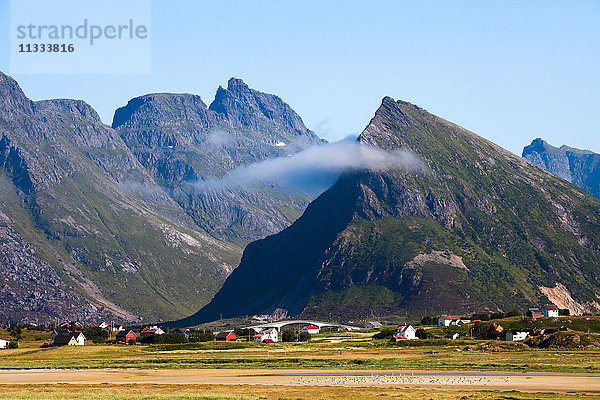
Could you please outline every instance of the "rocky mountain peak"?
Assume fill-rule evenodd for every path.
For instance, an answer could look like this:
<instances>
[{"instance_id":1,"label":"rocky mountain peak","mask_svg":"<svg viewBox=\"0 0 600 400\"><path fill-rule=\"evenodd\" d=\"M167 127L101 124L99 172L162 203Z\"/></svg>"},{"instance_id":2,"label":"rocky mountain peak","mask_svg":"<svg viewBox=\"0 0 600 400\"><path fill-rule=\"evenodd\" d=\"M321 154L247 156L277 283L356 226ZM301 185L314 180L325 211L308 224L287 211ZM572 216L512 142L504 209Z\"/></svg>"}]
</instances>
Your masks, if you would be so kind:
<instances>
[{"instance_id":1,"label":"rocky mountain peak","mask_svg":"<svg viewBox=\"0 0 600 400\"><path fill-rule=\"evenodd\" d=\"M11 77L5 74L0 71L0 117L3 115L10 119L14 119L21 113L30 113L32 110L32 106L33 102L28 99L17 82Z\"/></svg>"},{"instance_id":2,"label":"rocky mountain peak","mask_svg":"<svg viewBox=\"0 0 600 400\"><path fill-rule=\"evenodd\" d=\"M278 96L257 91L248 87L241 79L231 78L228 82L228 89L219 87L214 100L208 108L213 111L225 115L232 124L246 126L255 129L263 129L264 122L283 128L295 136L303 136L307 135L314 136L306 127L298 114Z\"/></svg>"},{"instance_id":3,"label":"rocky mountain peak","mask_svg":"<svg viewBox=\"0 0 600 400\"><path fill-rule=\"evenodd\" d=\"M600 197L600 155L588 150L583 150L564 145L559 148L551 145L540 138L536 138L530 145L524 147L522 154L524 158L558 176L576 185L596 197Z\"/></svg>"},{"instance_id":4,"label":"rocky mountain peak","mask_svg":"<svg viewBox=\"0 0 600 400\"><path fill-rule=\"evenodd\" d=\"M246 91L250 90L249 86L241 79L240 79L233 77L231 78L230 78L228 82L228 86L227 90L231 91L232 92L239 92Z\"/></svg>"},{"instance_id":5,"label":"rocky mountain peak","mask_svg":"<svg viewBox=\"0 0 600 400\"><path fill-rule=\"evenodd\" d=\"M169 93L154 93L137 97L128 101L127 105L116 110L113 119L112 128L132 128L143 125L162 125L169 124L174 120L180 120L199 118L201 115L204 119L208 113L207 105L202 100L200 96L186 93L181 94Z\"/></svg>"},{"instance_id":6,"label":"rocky mountain peak","mask_svg":"<svg viewBox=\"0 0 600 400\"><path fill-rule=\"evenodd\" d=\"M74 118L79 118L94 123L102 123L100 116L98 114L89 104L82 100L66 99L53 99L49 100L45 100L34 102L36 112L60 112L65 113Z\"/></svg>"}]
</instances>

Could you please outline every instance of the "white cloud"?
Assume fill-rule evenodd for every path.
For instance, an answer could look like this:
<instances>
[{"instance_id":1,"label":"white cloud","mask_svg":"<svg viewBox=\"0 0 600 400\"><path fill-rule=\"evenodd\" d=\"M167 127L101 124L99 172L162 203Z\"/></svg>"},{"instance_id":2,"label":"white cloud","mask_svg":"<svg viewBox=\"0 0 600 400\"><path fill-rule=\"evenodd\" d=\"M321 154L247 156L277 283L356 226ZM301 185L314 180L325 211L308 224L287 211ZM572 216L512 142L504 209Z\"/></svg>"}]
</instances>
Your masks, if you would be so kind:
<instances>
[{"instance_id":1,"label":"white cloud","mask_svg":"<svg viewBox=\"0 0 600 400\"><path fill-rule=\"evenodd\" d=\"M417 171L424 170L424 165L418 157L410 152L402 150L389 151L361 144L355 141L341 141L336 143L314 146L292 155L263 161L234 169L222 178L204 180L194 184L195 189L205 190L251 186L261 184L297 187L303 189L324 189L333 184L342 172L354 170L371 170L380 171L400 169Z\"/></svg>"}]
</instances>

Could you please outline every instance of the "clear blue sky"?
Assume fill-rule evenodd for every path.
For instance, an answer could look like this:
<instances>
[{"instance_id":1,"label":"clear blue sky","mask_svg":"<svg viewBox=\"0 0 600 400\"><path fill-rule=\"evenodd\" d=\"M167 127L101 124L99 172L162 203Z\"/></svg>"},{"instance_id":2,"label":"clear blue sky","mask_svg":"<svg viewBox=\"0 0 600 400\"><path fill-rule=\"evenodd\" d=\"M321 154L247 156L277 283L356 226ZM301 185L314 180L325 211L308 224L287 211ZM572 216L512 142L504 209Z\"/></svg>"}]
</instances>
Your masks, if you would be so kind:
<instances>
[{"instance_id":1,"label":"clear blue sky","mask_svg":"<svg viewBox=\"0 0 600 400\"><path fill-rule=\"evenodd\" d=\"M272 1L199 1L155 0L152 4L152 73L148 75L13 75L32 99L63 97L83 99L96 108L105 122L110 124L114 110L135 96L151 92L188 92L200 94L206 103L210 103L219 84L225 86L230 76L242 78L253 88L279 95L301 115L308 127L330 140L358 133L364 128L385 95L412 102L465 127L517 153L534 138L542 137L554 145L567 144L600 152L600 1L381 1L310 1L294 2ZM8 48L9 1L0 0L0 71L9 72Z\"/></svg>"}]
</instances>

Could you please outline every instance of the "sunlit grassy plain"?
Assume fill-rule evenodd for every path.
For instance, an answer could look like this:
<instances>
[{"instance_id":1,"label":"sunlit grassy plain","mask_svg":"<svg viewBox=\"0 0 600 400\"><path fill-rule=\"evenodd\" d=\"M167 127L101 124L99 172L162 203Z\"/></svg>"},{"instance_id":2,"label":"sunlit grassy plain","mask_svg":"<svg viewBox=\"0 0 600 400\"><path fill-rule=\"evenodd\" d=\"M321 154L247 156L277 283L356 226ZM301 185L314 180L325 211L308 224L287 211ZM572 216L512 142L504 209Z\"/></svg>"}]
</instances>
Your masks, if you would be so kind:
<instances>
[{"instance_id":1,"label":"sunlit grassy plain","mask_svg":"<svg viewBox=\"0 0 600 400\"><path fill-rule=\"evenodd\" d=\"M383 341L377 341L332 343L326 342L302 343L280 343L268 345L249 343L220 343L214 342L180 345L142 346L107 345L75 346L52 348L25 347L0 351L0 369L51 368L304 368L387 369L517 371L600 373L600 350L548 350L532 349L502 342L469 340L461 341L423 341L400 346Z\"/></svg>"},{"instance_id":2,"label":"sunlit grassy plain","mask_svg":"<svg viewBox=\"0 0 600 400\"><path fill-rule=\"evenodd\" d=\"M375 331L351 333L326 333L315 335L310 343L287 343L265 344L242 342L212 342L146 346L104 345L69 346L56 348L39 348L49 336L49 332L24 331L19 349L0 350L0 369L73 368L78 369L111 368L170 369L241 368L259 371L282 369L320 368L356 370L411 370L539 372L600 373L600 350L534 349L521 343L469 339L456 341L440 340L406 341L395 343L385 340L370 340ZM542 393L533 394L514 392L419 389L396 387L335 387L244 385L186 385L128 384L124 385L104 384L99 385L59 384L55 385L2 385L0 392L0 399L213 399L218 400L241 399L440 399L543 399L600 398L596 396ZM429 327L433 334L444 333L439 327Z\"/></svg>"},{"instance_id":3,"label":"sunlit grassy plain","mask_svg":"<svg viewBox=\"0 0 600 400\"><path fill-rule=\"evenodd\" d=\"M527 393L492 391L451 391L393 388L358 388L294 386L241 385L74 385L61 384L57 385L18 385L2 386L0 400L11 399L38 400L81 399L86 400L131 399L148 400L161 399L172 400L176 399L219 400L257 400L261 399L298 400L315 400L319 399L336 400L379 400L384 399L413 400L467 400L501 399L505 400L522 399L598 399L600 396L541 393Z\"/></svg>"}]
</instances>

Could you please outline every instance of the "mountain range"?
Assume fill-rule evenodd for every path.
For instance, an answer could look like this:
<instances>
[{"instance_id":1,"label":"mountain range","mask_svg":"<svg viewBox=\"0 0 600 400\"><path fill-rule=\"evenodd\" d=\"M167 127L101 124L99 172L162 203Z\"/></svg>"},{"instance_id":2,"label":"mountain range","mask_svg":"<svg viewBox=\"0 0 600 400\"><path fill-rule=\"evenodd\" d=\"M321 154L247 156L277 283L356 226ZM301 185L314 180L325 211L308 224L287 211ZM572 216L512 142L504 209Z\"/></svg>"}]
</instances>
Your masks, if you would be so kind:
<instances>
[{"instance_id":1,"label":"mountain range","mask_svg":"<svg viewBox=\"0 0 600 400\"><path fill-rule=\"evenodd\" d=\"M600 308L600 201L579 188L481 137L409 103L386 97L370 122L358 138L358 143L391 152L401 150L415 155L422 163L422 167L398 163L394 169L353 171L343 174L335 184L311 203L300 218L281 232L249 244L244 251L241 262L209 304L188 318L174 322L170 326L194 325L216 319L261 314L344 319L377 318L419 319L424 315L520 310L551 302L574 313L597 312Z\"/></svg>"},{"instance_id":2,"label":"mountain range","mask_svg":"<svg viewBox=\"0 0 600 400\"><path fill-rule=\"evenodd\" d=\"M570 182L594 194L598 162L595 154L564 147L557 149L537 140L525 150L523 159L458 126L409 103L386 97L355 145L339 148L360 160L324 192L284 188L275 182L234 182L240 170L274 160L293 160L297 153L326 143L303 125L302 119L279 97L251 89L240 79L231 78L226 88L219 87L210 106L193 94L157 93L136 97L115 112L111 127L103 123L92 107L80 100L62 99L31 101L13 78L0 73L0 297L0 324L9 321L51 323L59 320L143 322L171 320L170 326L189 326L219 318L263 314L344 319L375 318L419 319L424 315L521 309L549 301L576 314L600 310L600 201ZM310 164L313 157L328 158L326 145L301 161Z\"/></svg>"},{"instance_id":3,"label":"mountain range","mask_svg":"<svg viewBox=\"0 0 600 400\"><path fill-rule=\"evenodd\" d=\"M0 281L0 323L11 321L48 323L66 319L87 322L103 320L138 321L171 319L188 315L207 303L239 261L243 243L283 229L299 215L314 194L278 190L275 186L209 190L196 189L195 182L220 177L239 166L295 152L323 141L304 126L299 116L278 97L252 90L240 80L231 78L227 89L219 88L211 106L207 107L198 96L187 94L152 94L136 98L116 111L112 127L103 124L96 112L84 101L65 99L30 101L13 78L0 73L0 259L2 270Z\"/></svg>"},{"instance_id":4,"label":"mountain range","mask_svg":"<svg viewBox=\"0 0 600 400\"><path fill-rule=\"evenodd\" d=\"M524 158L583 189L597 198L600 198L600 155L591 151L578 149L564 145L559 148L552 146L540 138L532 141L530 145L525 147L522 154Z\"/></svg>"}]
</instances>

